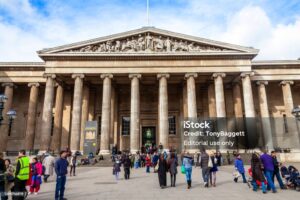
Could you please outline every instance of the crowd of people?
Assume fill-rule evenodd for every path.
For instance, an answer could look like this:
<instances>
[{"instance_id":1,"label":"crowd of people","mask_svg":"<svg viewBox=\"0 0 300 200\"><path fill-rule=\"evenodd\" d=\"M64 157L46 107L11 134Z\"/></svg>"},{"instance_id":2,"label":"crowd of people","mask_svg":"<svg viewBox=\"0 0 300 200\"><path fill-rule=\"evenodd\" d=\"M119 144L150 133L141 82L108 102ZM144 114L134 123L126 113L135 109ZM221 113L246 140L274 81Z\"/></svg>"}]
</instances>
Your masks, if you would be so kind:
<instances>
[{"instance_id":1,"label":"crowd of people","mask_svg":"<svg viewBox=\"0 0 300 200\"><path fill-rule=\"evenodd\" d=\"M49 177L53 176L55 171L56 177L55 200L65 200L64 195L66 180L66 176L68 173L68 168L70 165L70 176L75 176L75 169L77 165L77 155L75 154L72 155L70 151L61 151L58 157L54 157L51 153L46 153L41 156L29 158L26 154L25 150L20 150L18 156L16 160L16 165L13 165L10 159L3 159L3 153L0 153L0 192L1 200L8 200L9 196L11 196L13 200L23 200L29 195L38 195L41 188L42 183L47 183Z\"/></svg>"}]
</instances>

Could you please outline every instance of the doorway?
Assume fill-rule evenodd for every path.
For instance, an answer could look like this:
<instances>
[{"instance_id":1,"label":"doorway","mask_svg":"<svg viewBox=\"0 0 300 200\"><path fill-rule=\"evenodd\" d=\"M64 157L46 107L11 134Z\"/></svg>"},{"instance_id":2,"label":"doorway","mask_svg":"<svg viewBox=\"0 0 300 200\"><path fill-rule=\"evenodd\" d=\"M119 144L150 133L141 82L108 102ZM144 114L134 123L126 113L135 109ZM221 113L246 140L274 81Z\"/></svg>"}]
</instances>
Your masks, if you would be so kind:
<instances>
[{"instance_id":1,"label":"doorway","mask_svg":"<svg viewBox=\"0 0 300 200\"><path fill-rule=\"evenodd\" d=\"M155 145L156 147L156 127L154 126L149 126L145 127L142 127L142 146L147 147L152 145L153 146Z\"/></svg>"}]
</instances>

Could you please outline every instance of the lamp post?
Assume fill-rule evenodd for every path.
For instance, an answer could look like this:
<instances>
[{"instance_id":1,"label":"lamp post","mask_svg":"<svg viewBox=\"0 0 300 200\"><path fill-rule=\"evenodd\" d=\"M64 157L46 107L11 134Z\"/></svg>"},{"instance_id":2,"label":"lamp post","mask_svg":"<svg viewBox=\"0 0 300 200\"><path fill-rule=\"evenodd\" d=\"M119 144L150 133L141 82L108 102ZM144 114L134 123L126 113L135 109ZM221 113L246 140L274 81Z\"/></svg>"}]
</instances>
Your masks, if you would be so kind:
<instances>
[{"instance_id":1,"label":"lamp post","mask_svg":"<svg viewBox=\"0 0 300 200\"><path fill-rule=\"evenodd\" d=\"M4 94L0 94L0 126L2 124L3 118L3 113L2 115L4 108L4 103L6 102L7 98Z\"/></svg>"},{"instance_id":2,"label":"lamp post","mask_svg":"<svg viewBox=\"0 0 300 200\"><path fill-rule=\"evenodd\" d=\"M16 117L16 111L12 109L7 112L7 113L9 120L9 125L8 123L9 127L9 135L10 137L12 125L13 121Z\"/></svg>"}]
</instances>

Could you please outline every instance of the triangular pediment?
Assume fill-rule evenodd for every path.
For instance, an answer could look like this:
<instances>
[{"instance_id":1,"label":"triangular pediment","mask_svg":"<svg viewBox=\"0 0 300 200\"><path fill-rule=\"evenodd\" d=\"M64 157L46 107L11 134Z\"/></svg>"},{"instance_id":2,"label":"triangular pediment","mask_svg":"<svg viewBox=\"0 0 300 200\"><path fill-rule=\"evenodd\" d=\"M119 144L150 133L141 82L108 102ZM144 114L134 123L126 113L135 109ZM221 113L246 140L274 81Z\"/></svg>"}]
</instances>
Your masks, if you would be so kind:
<instances>
[{"instance_id":1,"label":"triangular pediment","mask_svg":"<svg viewBox=\"0 0 300 200\"><path fill-rule=\"evenodd\" d=\"M90 54L97 55L130 55L134 54L141 55L175 55L179 54L188 55L214 54L247 54L256 55L259 51L252 48L229 44L197 37L177 33L151 27L145 27L140 29L98 38L90 40L71 44L42 50L38 52L40 56L47 55L90 55Z\"/></svg>"}]
</instances>

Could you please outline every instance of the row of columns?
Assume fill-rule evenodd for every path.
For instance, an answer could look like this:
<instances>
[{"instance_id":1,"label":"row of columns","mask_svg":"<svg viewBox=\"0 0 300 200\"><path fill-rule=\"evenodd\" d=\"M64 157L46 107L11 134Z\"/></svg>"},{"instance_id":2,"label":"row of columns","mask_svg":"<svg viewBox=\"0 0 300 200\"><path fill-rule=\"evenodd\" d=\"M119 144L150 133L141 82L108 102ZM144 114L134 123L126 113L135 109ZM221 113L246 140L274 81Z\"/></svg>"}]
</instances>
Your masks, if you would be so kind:
<instances>
[{"instance_id":1,"label":"row of columns","mask_svg":"<svg viewBox=\"0 0 300 200\"><path fill-rule=\"evenodd\" d=\"M53 135L51 140L52 112L54 101L54 88L56 83L54 74L45 74L46 84L42 120L42 125L40 143L40 151L46 151L50 147L55 150L59 150L61 133L64 90L62 84L57 84ZM73 74L74 84L73 113L72 114L71 131L70 150L75 151L80 150L81 141L83 126L81 122L86 121L88 114L88 89L83 89L84 74ZM131 120L130 127L130 149L134 153L140 149L140 92L139 81L142 75L138 74L130 74L131 84L131 97L130 116ZM109 153L109 141L111 118L111 87L112 74L102 74L103 86L101 128L101 136L100 153L104 154ZM171 76L168 74L158 74L157 77L159 81L159 107L158 111L159 125L159 141L167 150L168 146L168 88L167 79ZM209 98L210 116L215 114L218 117L226 117L225 101L223 79L227 75L224 73L214 73L212 76L214 80L214 87L209 86L208 91ZM36 117L39 88L39 83L29 83L30 91L28 114L25 144L25 149L33 149L35 134ZM260 111L261 116L264 120L263 123L264 135L266 144L269 148L273 148L271 126L269 119L269 115L266 91L267 81L257 81L258 88ZM250 78L253 74L253 72L241 74L243 93L243 101L245 113L245 117L255 117L251 80ZM186 73L185 77L187 85L187 98L188 118L197 118L196 91L195 79L198 77L197 73ZM282 81L281 83L285 108L287 116L291 116L291 111L294 105L290 86L294 83L291 81ZM242 100L239 84L235 84L233 87L234 100L238 103L233 104L236 117L240 117L243 115L242 108ZM14 84L11 83L2 85L6 88L4 93L8 98L3 113L6 113L12 106ZM0 142L1 150L5 152L6 148L8 133L7 126L1 126ZM5 114L3 123L9 123ZM82 100L86 101L83 107Z\"/></svg>"}]
</instances>

